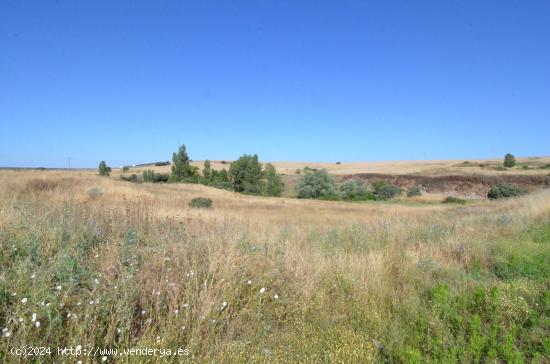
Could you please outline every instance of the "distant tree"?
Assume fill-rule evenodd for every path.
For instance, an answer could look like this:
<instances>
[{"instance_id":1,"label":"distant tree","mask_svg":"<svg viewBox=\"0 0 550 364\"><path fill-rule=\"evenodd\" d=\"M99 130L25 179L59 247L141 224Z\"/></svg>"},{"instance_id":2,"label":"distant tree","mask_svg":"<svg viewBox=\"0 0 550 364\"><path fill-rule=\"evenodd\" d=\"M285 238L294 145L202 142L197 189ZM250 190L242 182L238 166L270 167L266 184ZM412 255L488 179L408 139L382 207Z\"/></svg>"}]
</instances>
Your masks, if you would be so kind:
<instances>
[{"instance_id":1,"label":"distant tree","mask_svg":"<svg viewBox=\"0 0 550 364\"><path fill-rule=\"evenodd\" d=\"M99 165L99 174L102 176L109 176L109 166L108 168L105 161L101 161Z\"/></svg>"},{"instance_id":2,"label":"distant tree","mask_svg":"<svg viewBox=\"0 0 550 364\"><path fill-rule=\"evenodd\" d=\"M128 166L123 166L122 171L123 172L128 172L130 169L130 167Z\"/></svg>"},{"instance_id":3,"label":"distant tree","mask_svg":"<svg viewBox=\"0 0 550 364\"><path fill-rule=\"evenodd\" d=\"M192 177L196 177L198 174L198 168L190 166L190 160L186 151L185 145L181 145L177 153L173 153L173 157L172 158L173 162L172 167L172 173L170 179L175 182L189 181L191 182Z\"/></svg>"},{"instance_id":4,"label":"distant tree","mask_svg":"<svg viewBox=\"0 0 550 364\"><path fill-rule=\"evenodd\" d=\"M267 163L264 168L264 173L266 180L265 186L265 190L264 194L268 196L272 196L279 197L282 193L284 189L284 184L281 179L281 177L277 174L275 166L271 163Z\"/></svg>"},{"instance_id":5,"label":"distant tree","mask_svg":"<svg viewBox=\"0 0 550 364\"><path fill-rule=\"evenodd\" d=\"M326 170L318 170L320 171L309 172L304 175L299 181L296 186L295 189L299 198L317 199L318 198L331 198L336 196L336 189L334 181L328 174Z\"/></svg>"},{"instance_id":6,"label":"distant tree","mask_svg":"<svg viewBox=\"0 0 550 364\"><path fill-rule=\"evenodd\" d=\"M203 172L203 176L205 183L205 184L209 184L211 182L212 178L212 174L211 163L209 160L205 160L204 163Z\"/></svg>"},{"instance_id":7,"label":"distant tree","mask_svg":"<svg viewBox=\"0 0 550 364\"><path fill-rule=\"evenodd\" d=\"M512 153L507 153L504 158L504 164L503 162L504 167L509 168L511 168L515 166L516 162L514 155L510 154Z\"/></svg>"},{"instance_id":8,"label":"distant tree","mask_svg":"<svg viewBox=\"0 0 550 364\"><path fill-rule=\"evenodd\" d=\"M262 166L259 162L257 155L247 155L245 154L236 161L232 162L230 166L229 172L234 192L241 192L253 194L259 194L262 190L261 186Z\"/></svg>"}]
</instances>

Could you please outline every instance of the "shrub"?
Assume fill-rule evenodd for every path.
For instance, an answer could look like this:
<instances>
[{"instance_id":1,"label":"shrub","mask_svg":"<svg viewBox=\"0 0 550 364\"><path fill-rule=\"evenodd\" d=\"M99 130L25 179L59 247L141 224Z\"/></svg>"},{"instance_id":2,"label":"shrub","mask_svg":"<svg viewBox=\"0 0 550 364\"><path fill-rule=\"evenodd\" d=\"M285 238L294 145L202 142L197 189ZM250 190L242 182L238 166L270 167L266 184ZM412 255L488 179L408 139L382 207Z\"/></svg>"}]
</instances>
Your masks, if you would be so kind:
<instances>
[{"instance_id":1,"label":"shrub","mask_svg":"<svg viewBox=\"0 0 550 364\"><path fill-rule=\"evenodd\" d=\"M88 190L87 193L90 198L95 200L103 195L103 191L98 187L93 187Z\"/></svg>"},{"instance_id":2,"label":"shrub","mask_svg":"<svg viewBox=\"0 0 550 364\"><path fill-rule=\"evenodd\" d=\"M492 186L490 190L486 196L490 199L497 199L513 197L520 196L526 194L527 192L526 190L518 186L513 185L505 183L499 183L493 186Z\"/></svg>"},{"instance_id":3,"label":"shrub","mask_svg":"<svg viewBox=\"0 0 550 364\"><path fill-rule=\"evenodd\" d=\"M166 162L157 162L153 165L158 166L164 166L172 164L168 161L164 161Z\"/></svg>"},{"instance_id":4,"label":"shrub","mask_svg":"<svg viewBox=\"0 0 550 364\"><path fill-rule=\"evenodd\" d=\"M504 167L509 168L511 168L515 166L516 162L515 158L512 154L508 153L507 153L504 158L504 164L503 162Z\"/></svg>"},{"instance_id":5,"label":"shrub","mask_svg":"<svg viewBox=\"0 0 550 364\"><path fill-rule=\"evenodd\" d=\"M122 171L123 172L128 172L130 170L130 166L123 166Z\"/></svg>"},{"instance_id":6,"label":"shrub","mask_svg":"<svg viewBox=\"0 0 550 364\"><path fill-rule=\"evenodd\" d=\"M319 171L311 172L307 173L300 179L295 187L299 199L300 198L307 198L311 199L320 198L330 198L336 196L336 188L333 180L324 169Z\"/></svg>"},{"instance_id":7,"label":"shrub","mask_svg":"<svg viewBox=\"0 0 550 364\"><path fill-rule=\"evenodd\" d=\"M407 195L408 197L421 196L422 194L421 190L421 186L413 186L407 191Z\"/></svg>"},{"instance_id":8,"label":"shrub","mask_svg":"<svg viewBox=\"0 0 550 364\"><path fill-rule=\"evenodd\" d=\"M166 174L160 174L156 173L152 170L147 170L143 172L143 182L158 183L163 183L168 181L170 176Z\"/></svg>"},{"instance_id":9,"label":"shrub","mask_svg":"<svg viewBox=\"0 0 550 364\"><path fill-rule=\"evenodd\" d=\"M122 175L120 177L121 179L128 182L138 182L138 178L136 174L132 174L128 176Z\"/></svg>"},{"instance_id":10,"label":"shrub","mask_svg":"<svg viewBox=\"0 0 550 364\"><path fill-rule=\"evenodd\" d=\"M143 182L148 182L152 183L153 182L154 174L155 174L153 170L144 170L142 174L142 178Z\"/></svg>"},{"instance_id":11,"label":"shrub","mask_svg":"<svg viewBox=\"0 0 550 364\"><path fill-rule=\"evenodd\" d=\"M189 206L193 208L211 208L212 206L212 201L210 198L198 197L196 198L194 198L190 201Z\"/></svg>"},{"instance_id":12,"label":"shrub","mask_svg":"<svg viewBox=\"0 0 550 364\"><path fill-rule=\"evenodd\" d=\"M338 161L337 160L336 165L341 165L341 163L342 162Z\"/></svg>"},{"instance_id":13,"label":"shrub","mask_svg":"<svg viewBox=\"0 0 550 364\"><path fill-rule=\"evenodd\" d=\"M356 181L351 179L344 182L340 187L340 196L345 200L365 200L374 199L374 195L369 192L365 184L361 181Z\"/></svg>"},{"instance_id":14,"label":"shrub","mask_svg":"<svg viewBox=\"0 0 550 364\"><path fill-rule=\"evenodd\" d=\"M377 199L385 200L393 198L400 195L402 191L400 187L384 182L386 181L378 181L373 184L374 190L374 194Z\"/></svg>"},{"instance_id":15,"label":"shrub","mask_svg":"<svg viewBox=\"0 0 550 364\"><path fill-rule=\"evenodd\" d=\"M451 196L447 196L442 202L443 203L448 203L465 204L467 200L459 198Z\"/></svg>"},{"instance_id":16,"label":"shrub","mask_svg":"<svg viewBox=\"0 0 550 364\"><path fill-rule=\"evenodd\" d=\"M101 161L99 165L99 174L102 176L109 176L109 166L108 168L105 161Z\"/></svg>"},{"instance_id":17,"label":"shrub","mask_svg":"<svg viewBox=\"0 0 550 364\"><path fill-rule=\"evenodd\" d=\"M546 164L537 168L541 169L550 169L550 163L549 163L547 164Z\"/></svg>"}]
</instances>

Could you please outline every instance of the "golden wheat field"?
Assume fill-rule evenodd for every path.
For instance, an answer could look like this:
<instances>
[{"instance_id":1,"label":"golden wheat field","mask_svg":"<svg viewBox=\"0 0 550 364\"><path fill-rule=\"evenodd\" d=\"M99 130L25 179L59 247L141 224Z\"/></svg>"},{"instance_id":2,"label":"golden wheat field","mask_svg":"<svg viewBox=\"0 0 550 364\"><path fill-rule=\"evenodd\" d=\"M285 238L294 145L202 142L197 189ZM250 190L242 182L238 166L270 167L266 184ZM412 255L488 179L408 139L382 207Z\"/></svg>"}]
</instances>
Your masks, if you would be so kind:
<instances>
[{"instance_id":1,"label":"golden wheat field","mask_svg":"<svg viewBox=\"0 0 550 364\"><path fill-rule=\"evenodd\" d=\"M199 185L130 183L84 171L0 171L0 321L3 327L0 351L0 362L25 362L10 352L14 347L79 347L87 349L87 354L35 356L36 362L92 362L329 363L524 362L547 363L550 359L550 189L541 189L522 197L499 201L480 200L464 205L442 204L434 201L342 202L247 196ZM213 208L191 209L188 201L199 196L212 198ZM132 356L121 353L128 349L157 349L156 354ZM159 355L166 350L187 349L187 355Z\"/></svg>"}]
</instances>

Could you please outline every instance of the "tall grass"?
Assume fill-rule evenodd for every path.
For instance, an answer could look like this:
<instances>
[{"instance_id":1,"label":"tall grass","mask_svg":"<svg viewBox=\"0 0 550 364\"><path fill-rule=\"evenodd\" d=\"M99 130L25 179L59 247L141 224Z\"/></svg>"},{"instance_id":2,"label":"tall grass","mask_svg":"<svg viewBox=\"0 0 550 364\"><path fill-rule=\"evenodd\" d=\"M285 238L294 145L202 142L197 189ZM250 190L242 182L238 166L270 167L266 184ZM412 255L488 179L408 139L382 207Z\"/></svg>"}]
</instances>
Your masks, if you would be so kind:
<instances>
[{"instance_id":1,"label":"tall grass","mask_svg":"<svg viewBox=\"0 0 550 364\"><path fill-rule=\"evenodd\" d=\"M0 338L0 361L15 362L22 360L8 353L13 346L97 346L107 348L188 348L191 354L187 359L199 362L405 362L548 362L550 353L550 190L506 201L480 202L463 206L378 204L311 201L243 196L198 185L137 185L83 173L20 172L0 172L0 326L10 334ZM191 209L188 201L200 195L215 200L213 209ZM180 362L182 357L141 357L148 362ZM137 358L108 356L107 361L132 362ZM86 192L95 186L104 193L93 199ZM67 361L65 357L42 357L43 362Z\"/></svg>"}]
</instances>

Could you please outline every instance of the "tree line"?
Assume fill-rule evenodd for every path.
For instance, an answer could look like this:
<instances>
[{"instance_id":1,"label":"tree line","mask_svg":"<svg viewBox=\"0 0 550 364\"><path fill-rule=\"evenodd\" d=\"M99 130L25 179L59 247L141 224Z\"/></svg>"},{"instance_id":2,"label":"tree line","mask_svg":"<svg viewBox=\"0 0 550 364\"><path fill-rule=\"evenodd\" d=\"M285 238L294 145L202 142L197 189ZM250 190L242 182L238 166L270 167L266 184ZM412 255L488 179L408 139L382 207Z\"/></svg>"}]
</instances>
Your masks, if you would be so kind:
<instances>
[{"instance_id":1,"label":"tree line","mask_svg":"<svg viewBox=\"0 0 550 364\"><path fill-rule=\"evenodd\" d=\"M210 161L205 159L202 171L197 167L192 165L185 145L181 145L172 156L172 165L170 174L157 173L152 170L143 171L141 178L135 174L128 175L121 175L121 179L132 182L146 182L157 183L161 182L176 183L196 183L236 192L254 195L273 196L277 197L281 195L284 189L284 185L273 164L269 163L263 165L259 161L258 155L245 154L230 164L229 170L223 169L219 170L213 169ZM99 168L100 175L109 175L110 167L106 166L105 162L101 161Z\"/></svg>"}]
</instances>

